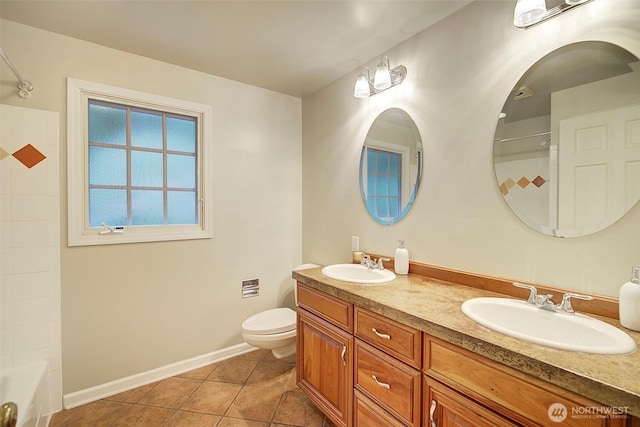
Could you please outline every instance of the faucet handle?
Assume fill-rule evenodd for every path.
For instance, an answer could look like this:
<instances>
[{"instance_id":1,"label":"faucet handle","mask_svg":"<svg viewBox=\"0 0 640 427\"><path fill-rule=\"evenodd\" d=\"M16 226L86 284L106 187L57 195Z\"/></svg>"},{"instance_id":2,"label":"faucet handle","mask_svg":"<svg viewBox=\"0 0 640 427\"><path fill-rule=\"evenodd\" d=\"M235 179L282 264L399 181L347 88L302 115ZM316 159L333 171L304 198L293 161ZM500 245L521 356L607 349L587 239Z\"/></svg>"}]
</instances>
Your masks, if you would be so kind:
<instances>
[{"instance_id":1,"label":"faucet handle","mask_svg":"<svg viewBox=\"0 0 640 427\"><path fill-rule=\"evenodd\" d=\"M381 270L385 270L384 269L383 261L390 261L390 258L386 258L380 257L377 261L377 268Z\"/></svg>"},{"instance_id":2,"label":"faucet handle","mask_svg":"<svg viewBox=\"0 0 640 427\"><path fill-rule=\"evenodd\" d=\"M516 282L512 282L513 286L525 289L529 289L530 293L526 303L531 304L537 305L539 300L539 298L537 292L537 288L531 285L524 284Z\"/></svg>"},{"instance_id":3,"label":"faucet handle","mask_svg":"<svg viewBox=\"0 0 640 427\"><path fill-rule=\"evenodd\" d=\"M361 265L369 266L371 261L369 255L365 253L363 253L360 262Z\"/></svg>"},{"instance_id":4,"label":"faucet handle","mask_svg":"<svg viewBox=\"0 0 640 427\"><path fill-rule=\"evenodd\" d=\"M568 313L576 313L572 306L571 302L571 298L586 300L592 300L593 298L592 296L580 294L572 293L564 293L561 303L557 307L557 311L562 311Z\"/></svg>"}]
</instances>

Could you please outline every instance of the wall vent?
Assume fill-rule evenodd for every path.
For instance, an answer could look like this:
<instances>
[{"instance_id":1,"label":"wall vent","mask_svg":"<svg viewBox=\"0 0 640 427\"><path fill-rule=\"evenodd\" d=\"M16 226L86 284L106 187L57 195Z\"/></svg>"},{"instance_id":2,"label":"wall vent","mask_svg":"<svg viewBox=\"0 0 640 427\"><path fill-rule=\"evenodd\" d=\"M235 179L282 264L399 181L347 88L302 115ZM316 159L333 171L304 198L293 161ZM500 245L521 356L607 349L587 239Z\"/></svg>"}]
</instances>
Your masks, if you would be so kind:
<instances>
[{"instance_id":1,"label":"wall vent","mask_svg":"<svg viewBox=\"0 0 640 427\"><path fill-rule=\"evenodd\" d=\"M246 298L255 297L259 295L259 279L255 278L256 279L248 279L242 281L242 299Z\"/></svg>"}]
</instances>

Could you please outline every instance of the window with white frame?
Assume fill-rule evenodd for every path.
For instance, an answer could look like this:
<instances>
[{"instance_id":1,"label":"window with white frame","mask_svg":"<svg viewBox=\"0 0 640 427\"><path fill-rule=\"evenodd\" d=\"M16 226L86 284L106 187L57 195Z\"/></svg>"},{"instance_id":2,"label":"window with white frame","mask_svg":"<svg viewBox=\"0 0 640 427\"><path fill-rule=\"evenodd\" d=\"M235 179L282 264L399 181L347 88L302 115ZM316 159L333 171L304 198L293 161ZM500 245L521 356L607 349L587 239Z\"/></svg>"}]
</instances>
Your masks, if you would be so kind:
<instances>
[{"instance_id":1,"label":"window with white frame","mask_svg":"<svg viewBox=\"0 0 640 427\"><path fill-rule=\"evenodd\" d=\"M69 246L207 238L211 237L210 187L205 180L211 169L211 108L205 105L68 78L68 136Z\"/></svg>"}]
</instances>

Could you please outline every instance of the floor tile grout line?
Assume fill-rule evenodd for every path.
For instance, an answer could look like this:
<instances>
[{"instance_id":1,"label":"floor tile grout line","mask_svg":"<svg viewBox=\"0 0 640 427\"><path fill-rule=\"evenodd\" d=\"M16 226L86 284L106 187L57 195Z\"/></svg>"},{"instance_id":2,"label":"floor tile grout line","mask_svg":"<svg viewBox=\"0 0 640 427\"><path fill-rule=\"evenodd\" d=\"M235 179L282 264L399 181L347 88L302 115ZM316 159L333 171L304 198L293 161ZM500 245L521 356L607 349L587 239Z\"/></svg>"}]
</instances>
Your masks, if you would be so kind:
<instances>
[{"instance_id":1,"label":"floor tile grout line","mask_svg":"<svg viewBox=\"0 0 640 427\"><path fill-rule=\"evenodd\" d=\"M241 385L240 389L238 391L231 402L226 408L222 417L226 416L229 410L233 405L233 404L242 391L246 384L246 383L253 373L262 359L266 356L262 355L261 357L257 359L255 364L253 368L249 374L246 377ZM253 361L250 359L246 360L244 361Z\"/></svg>"},{"instance_id":2,"label":"floor tile grout line","mask_svg":"<svg viewBox=\"0 0 640 427\"><path fill-rule=\"evenodd\" d=\"M277 404L276 405L273 413L269 422L269 424L273 424L275 422L274 419L278 413L278 410L287 391L287 387L290 380L290 377L285 384ZM290 375L291 377L291 372Z\"/></svg>"}]
</instances>

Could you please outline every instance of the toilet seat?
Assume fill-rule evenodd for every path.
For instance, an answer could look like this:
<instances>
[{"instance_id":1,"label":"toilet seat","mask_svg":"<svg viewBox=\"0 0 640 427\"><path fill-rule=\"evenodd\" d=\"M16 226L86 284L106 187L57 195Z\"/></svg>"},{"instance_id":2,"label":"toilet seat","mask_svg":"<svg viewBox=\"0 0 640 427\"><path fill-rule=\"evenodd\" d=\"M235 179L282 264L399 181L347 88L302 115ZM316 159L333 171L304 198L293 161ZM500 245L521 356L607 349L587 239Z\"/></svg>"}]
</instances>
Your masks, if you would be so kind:
<instances>
[{"instance_id":1,"label":"toilet seat","mask_svg":"<svg viewBox=\"0 0 640 427\"><path fill-rule=\"evenodd\" d=\"M275 308L257 314L246 319L242 324L242 329L244 333L256 335L265 335L281 333L291 331L296 329L296 312L288 308Z\"/></svg>"}]
</instances>

